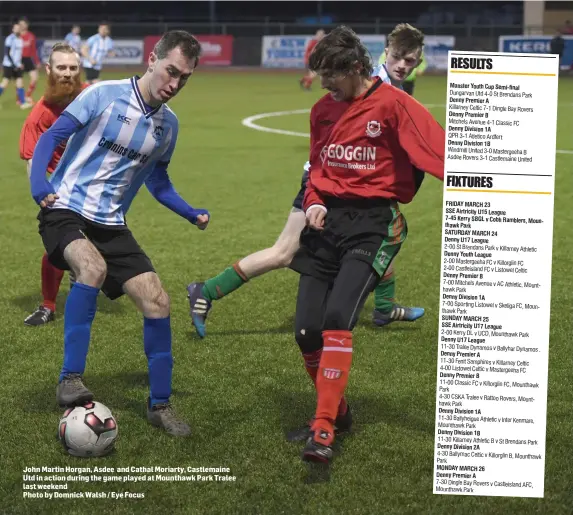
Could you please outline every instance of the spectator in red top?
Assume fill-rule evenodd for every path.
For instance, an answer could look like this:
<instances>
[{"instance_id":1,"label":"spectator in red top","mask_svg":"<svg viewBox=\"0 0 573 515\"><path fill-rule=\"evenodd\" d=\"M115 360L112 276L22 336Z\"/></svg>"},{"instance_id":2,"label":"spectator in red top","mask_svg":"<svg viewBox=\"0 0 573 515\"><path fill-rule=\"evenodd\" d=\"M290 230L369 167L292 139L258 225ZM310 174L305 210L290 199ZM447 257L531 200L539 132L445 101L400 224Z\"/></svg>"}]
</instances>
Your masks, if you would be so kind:
<instances>
[{"instance_id":1,"label":"spectator in red top","mask_svg":"<svg viewBox=\"0 0 573 515\"><path fill-rule=\"evenodd\" d=\"M428 173L443 181L444 171L445 132L425 107L403 91L372 77L372 63L367 49L351 29L343 26L335 29L317 44L309 60L309 69L319 74L322 87L331 91L313 106L310 118L311 140L309 178L303 206L308 224L301 234L301 246L289 267L300 274L295 321L295 337L302 353L307 371L315 383L317 394L317 406L302 456L305 461L331 462L335 430L351 426L351 416L344 395L352 360L353 330L366 300L399 251L407 235L407 225L398 203L410 203L416 192L415 169ZM347 110L334 109L334 102L349 102ZM327 136L323 137L322 126L331 126Z\"/></svg>"},{"instance_id":2,"label":"spectator in red top","mask_svg":"<svg viewBox=\"0 0 573 515\"><path fill-rule=\"evenodd\" d=\"M23 68L24 73L29 73L30 81L28 89L26 93L26 103L33 104L32 95L36 87L38 79L38 70L41 64L37 51L37 44L35 35L29 30L29 22L26 17L21 17L19 22L23 44L22 62L24 69Z\"/></svg>"},{"instance_id":3,"label":"spectator in red top","mask_svg":"<svg viewBox=\"0 0 573 515\"><path fill-rule=\"evenodd\" d=\"M315 33L315 38L310 41L307 46L305 50L304 63L307 70L304 76L300 81L301 88L305 90L309 91L316 75L317 74L310 70L308 66L309 60L310 55L316 46L318 42L322 40L325 35L325 30L320 29Z\"/></svg>"},{"instance_id":4,"label":"spectator in red top","mask_svg":"<svg viewBox=\"0 0 573 515\"><path fill-rule=\"evenodd\" d=\"M566 20L563 28L561 31L562 34L567 35L573 35L573 25L572 25L570 20Z\"/></svg>"}]
</instances>

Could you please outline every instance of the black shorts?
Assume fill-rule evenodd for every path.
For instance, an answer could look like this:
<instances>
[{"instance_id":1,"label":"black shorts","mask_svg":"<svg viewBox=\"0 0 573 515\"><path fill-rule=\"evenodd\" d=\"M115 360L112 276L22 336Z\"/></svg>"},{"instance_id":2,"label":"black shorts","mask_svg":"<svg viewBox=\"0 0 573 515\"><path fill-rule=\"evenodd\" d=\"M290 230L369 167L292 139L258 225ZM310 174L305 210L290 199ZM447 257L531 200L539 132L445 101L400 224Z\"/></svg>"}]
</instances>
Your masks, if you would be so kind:
<instances>
[{"instance_id":1,"label":"black shorts","mask_svg":"<svg viewBox=\"0 0 573 515\"><path fill-rule=\"evenodd\" d=\"M396 202L387 200L375 200L363 199L354 201L331 198L326 201L327 213L323 230L319 231L307 227L302 231L300 239L300 248L295 255L289 267L298 273L312 276L320 280L333 282L337 276L343 262L350 259L362 260L371 265L380 277L384 275L388 267L399 251L407 235L407 224Z\"/></svg>"},{"instance_id":2,"label":"black shorts","mask_svg":"<svg viewBox=\"0 0 573 515\"><path fill-rule=\"evenodd\" d=\"M3 66L3 77L7 79L15 79L22 78L24 72L20 69L9 66Z\"/></svg>"},{"instance_id":3,"label":"black shorts","mask_svg":"<svg viewBox=\"0 0 573 515\"><path fill-rule=\"evenodd\" d=\"M93 222L70 210L62 209L42 209L37 217L39 221L39 231L50 262L56 267L62 270L71 270L64 257L64 251L67 245L78 239L88 239L99 251L107 265L107 276L101 289L107 297L113 300L121 297L124 293L122 286L126 281L143 273L155 271L150 260L140 247L127 226L108 226Z\"/></svg>"},{"instance_id":4,"label":"black shorts","mask_svg":"<svg viewBox=\"0 0 573 515\"><path fill-rule=\"evenodd\" d=\"M299 191L293 202L293 207L302 210L303 208L303 204L309 173L306 169L303 173L301 180L301 186Z\"/></svg>"},{"instance_id":5,"label":"black shorts","mask_svg":"<svg viewBox=\"0 0 573 515\"><path fill-rule=\"evenodd\" d=\"M22 60L22 64L24 67L24 72L28 73L31 71L35 70L37 68L32 58L28 57L23 57Z\"/></svg>"},{"instance_id":6,"label":"black shorts","mask_svg":"<svg viewBox=\"0 0 573 515\"><path fill-rule=\"evenodd\" d=\"M85 68L86 78L87 81L90 81L99 79L100 74L100 70L98 70L91 68Z\"/></svg>"}]
</instances>

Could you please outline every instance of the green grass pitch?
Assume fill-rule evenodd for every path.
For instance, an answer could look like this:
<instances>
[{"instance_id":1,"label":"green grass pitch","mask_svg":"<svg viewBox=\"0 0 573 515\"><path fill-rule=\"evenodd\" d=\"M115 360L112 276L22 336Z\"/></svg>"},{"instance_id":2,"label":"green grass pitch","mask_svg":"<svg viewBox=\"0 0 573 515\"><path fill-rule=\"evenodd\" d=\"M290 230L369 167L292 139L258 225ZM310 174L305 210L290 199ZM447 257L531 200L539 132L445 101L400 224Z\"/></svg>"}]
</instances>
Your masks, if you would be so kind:
<instances>
[{"instance_id":1,"label":"green grass pitch","mask_svg":"<svg viewBox=\"0 0 573 515\"><path fill-rule=\"evenodd\" d=\"M9 88L0 99L0 150L4 201L0 205L2 264L0 299L0 341L3 363L0 388L2 402L0 514L91 513L255 514L509 514L513 513L568 514L573 513L573 454L572 303L571 256L573 252L573 154L557 154L546 455L545 497L541 499L432 495L441 239L442 183L428 176L416 200L404 207L410 234L396 264L398 301L427 308L426 316L415 324L394 324L382 331L371 326L372 297L368 301L355 332L354 361L347 392L355 417L355 434L343 439L329 475L311 473L299 458L301 445L287 443L283 435L313 414L315 398L292 333L298 275L285 269L254 280L235 293L216 303L208 321L206 340L197 339L189 319L185 288L188 282L208 278L243 256L272 244L283 226L298 189L309 139L255 131L242 125L241 119L259 113L307 109L322 95L317 82L310 94L299 90L296 73L216 72L200 69L172 104L180 123L179 141L169 172L177 190L196 207L210 208L213 220L204 233L157 204L143 188L128 215L129 226L153 262L171 298L174 358L174 406L193 425L190 439L174 439L149 426L145 418L147 371L142 342L142 317L126 297L112 303L100 294L85 378L97 399L110 407L119 422L120 436L113 455L93 461L68 457L55 439L60 412L55 403L55 387L62 359L63 313L68 286L66 275L58 301L57 322L41 328L26 328L22 321L40 302L40 262L43 250L37 230L37 208L30 196L25 167L18 154L18 138L26 113L16 108L14 90ZM48 500L23 498L22 469L32 466L95 466L229 467L237 482L70 483L67 491L144 492L143 500ZM559 85L558 149L573 150L573 80L562 78ZM417 82L415 96L426 105L445 104L446 78L427 76ZM262 126L307 133L309 115L297 114L260 120ZM445 109L438 106L430 109L445 124ZM127 77L110 71L104 78Z\"/></svg>"}]
</instances>

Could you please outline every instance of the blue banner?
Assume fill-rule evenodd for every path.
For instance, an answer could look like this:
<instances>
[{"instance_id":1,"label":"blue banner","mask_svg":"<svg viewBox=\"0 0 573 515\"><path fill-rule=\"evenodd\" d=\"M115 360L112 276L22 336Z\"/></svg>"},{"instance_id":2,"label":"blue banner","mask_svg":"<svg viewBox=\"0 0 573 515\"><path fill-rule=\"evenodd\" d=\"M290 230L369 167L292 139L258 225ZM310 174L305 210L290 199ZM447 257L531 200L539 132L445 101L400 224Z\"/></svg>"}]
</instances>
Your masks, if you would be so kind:
<instances>
[{"instance_id":1,"label":"blue banner","mask_svg":"<svg viewBox=\"0 0 573 515\"><path fill-rule=\"evenodd\" d=\"M550 43L554 36L500 36L499 41L499 52L521 53L532 53L551 54ZM561 69L570 69L573 65L573 36L562 36L565 41L565 46L561 62Z\"/></svg>"},{"instance_id":2,"label":"blue banner","mask_svg":"<svg viewBox=\"0 0 573 515\"><path fill-rule=\"evenodd\" d=\"M313 35L300 35L298 36L264 36L262 39L262 50L261 63L263 67L286 68L304 68L304 60L305 50L308 44L314 37ZM370 53L375 65L379 57L384 50L386 42L386 36L382 35L358 35Z\"/></svg>"}]
</instances>

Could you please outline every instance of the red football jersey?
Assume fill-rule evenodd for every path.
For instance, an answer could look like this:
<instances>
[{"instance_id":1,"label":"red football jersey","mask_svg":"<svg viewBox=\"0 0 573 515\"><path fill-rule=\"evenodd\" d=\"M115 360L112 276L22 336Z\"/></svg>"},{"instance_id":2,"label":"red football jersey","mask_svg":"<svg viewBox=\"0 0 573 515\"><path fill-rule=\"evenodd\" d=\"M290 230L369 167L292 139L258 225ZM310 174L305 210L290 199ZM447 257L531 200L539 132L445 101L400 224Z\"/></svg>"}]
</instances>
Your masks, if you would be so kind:
<instances>
[{"instance_id":1,"label":"red football jersey","mask_svg":"<svg viewBox=\"0 0 573 515\"><path fill-rule=\"evenodd\" d=\"M65 108L47 105L44 101L43 96L35 105L26 119L21 131L20 140L20 157L24 160L28 160L32 158L35 147L41 135L49 129L55 122ZM65 149L65 142L57 147L49 164L48 171L50 174L54 171Z\"/></svg>"},{"instance_id":2,"label":"red football jersey","mask_svg":"<svg viewBox=\"0 0 573 515\"><path fill-rule=\"evenodd\" d=\"M37 53L36 38L32 32L28 31L22 35L23 44L22 57L25 58L33 58L34 63L38 64L39 62L38 54Z\"/></svg>"},{"instance_id":3,"label":"red football jersey","mask_svg":"<svg viewBox=\"0 0 573 515\"><path fill-rule=\"evenodd\" d=\"M329 94L319 100L313 107L311 113L311 131L310 172L304 202L305 211L312 204L324 204L324 198L329 196L347 199L368 198L389 198L404 204L410 202L415 194L414 167L443 181L444 173L445 132L425 107L406 93L378 79L369 91L349 102L335 102Z\"/></svg>"}]
</instances>

